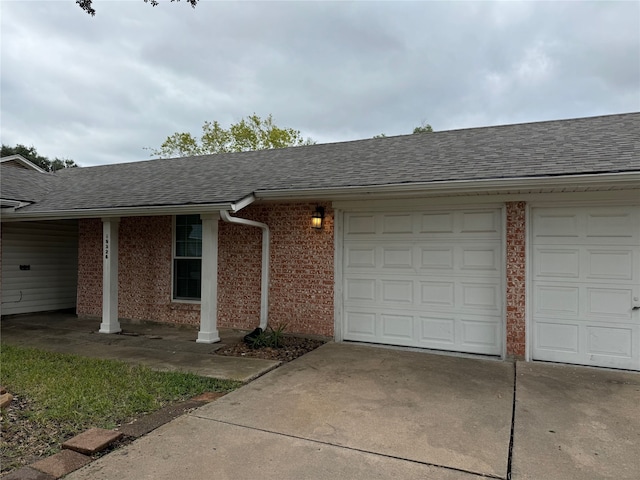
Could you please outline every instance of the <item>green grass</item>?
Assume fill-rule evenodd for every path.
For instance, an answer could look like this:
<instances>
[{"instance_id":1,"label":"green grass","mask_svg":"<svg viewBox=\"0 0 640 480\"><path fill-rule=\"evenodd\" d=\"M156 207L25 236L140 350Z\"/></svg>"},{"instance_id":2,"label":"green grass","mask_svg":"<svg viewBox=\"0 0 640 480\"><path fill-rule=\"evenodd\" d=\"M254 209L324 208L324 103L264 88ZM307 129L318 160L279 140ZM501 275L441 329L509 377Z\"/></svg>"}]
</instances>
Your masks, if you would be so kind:
<instances>
[{"instance_id":1,"label":"green grass","mask_svg":"<svg viewBox=\"0 0 640 480\"><path fill-rule=\"evenodd\" d=\"M241 386L239 382L200 377L194 374L173 372L157 372L143 366L133 366L117 361L87 358L79 356L47 352L35 349L4 345L0 354L1 384L15 395L22 395L31 400L34 406L29 414L36 423L53 421L66 424L70 427L84 428L88 425L103 428L112 428L126 420L144 413L154 411L171 402L183 400L207 391L229 392Z\"/></svg>"},{"instance_id":2,"label":"green grass","mask_svg":"<svg viewBox=\"0 0 640 480\"><path fill-rule=\"evenodd\" d=\"M0 353L1 383L15 398L11 407L1 410L0 462L2 474L58 451L62 442L91 427L112 428L159 409L168 404L183 400L207 391L228 392L242 386L241 382L200 377L194 374L174 372L157 372L143 366L134 366L118 361L87 358L74 355L61 354L3 344Z\"/></svg>"}]
</instances>

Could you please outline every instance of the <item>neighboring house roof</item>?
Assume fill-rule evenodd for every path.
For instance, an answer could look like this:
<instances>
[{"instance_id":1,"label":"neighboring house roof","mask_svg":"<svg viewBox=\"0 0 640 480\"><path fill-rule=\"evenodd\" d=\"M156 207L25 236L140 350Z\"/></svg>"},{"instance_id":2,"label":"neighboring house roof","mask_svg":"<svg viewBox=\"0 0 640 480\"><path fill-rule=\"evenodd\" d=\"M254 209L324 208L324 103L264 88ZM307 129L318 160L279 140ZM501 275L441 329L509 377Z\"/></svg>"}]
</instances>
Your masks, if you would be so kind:
<instances>
[{"instance_id":1,"label":"neighboring house roof","mask_svg":"<svg viewBox=\"0 0 640 480\"><path fill-rule=\"evenodd\" d=\"M1 180L0 201L0 205L3 209L8 207L13 208L23 207L34 203L43 202L49 193L58 186L62 184L61 179L52 174L40 169L39 170L23 168L17 168L10 163L2 162L0 169Z\"/></svg>"},{"instance_id":2,"label":"neighboring house roof","mask_svg":"<svg viewBox=\"0 0 640 480\"><path fill-rule=\"evenodd\" d=\"M4 166L10 166L30 170L34 170L43 173L45 172L45 170L25 158L19 154L15 154L0 158L0 163Z\"/></svg>"},{"instance_id":3,"label":"neighboring house roof","mask_svg":"<svg viewBox=\"0 0 640 480\"><path fill-rule=\"evenodd\" d=\"M375 191L386 187L411 188L485 181L526 184L531 179L571 178L575 176L640 173L640 112L586 118L447 131L251 152L210 155L60 170L54 175L60 181L36 202L19 209L19 213L86 211L117 208L198 205L231 205L248 196L295 196L310 192L320 199L324 194L342 189ZM2 186L12 181L3 175Z\"/></svg>"}]
</instances>

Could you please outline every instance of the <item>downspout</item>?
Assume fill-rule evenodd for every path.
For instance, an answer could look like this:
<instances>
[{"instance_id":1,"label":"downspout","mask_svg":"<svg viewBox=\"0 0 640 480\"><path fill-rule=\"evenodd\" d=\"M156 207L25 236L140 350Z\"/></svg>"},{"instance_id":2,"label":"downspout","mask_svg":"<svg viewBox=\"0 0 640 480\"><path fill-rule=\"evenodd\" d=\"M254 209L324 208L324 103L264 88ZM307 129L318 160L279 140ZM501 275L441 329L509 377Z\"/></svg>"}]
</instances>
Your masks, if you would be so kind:
<instances>
[{"instance_id":1,"label":"downspout","mask_svg":"<svg viewBox=\"0 0 640 480\"><path fill-rule=\"evenodd\" d=\"M268 321L268 301L269 279L269 246L270 240L269 229L267 225L259 222L241 218L231 217L227 210L221 210L220 215L223 221L230 223L257 227L262 229L262 259L261 282L260 327L263 331L266 329Z\"/></svg>"}]
</instances>

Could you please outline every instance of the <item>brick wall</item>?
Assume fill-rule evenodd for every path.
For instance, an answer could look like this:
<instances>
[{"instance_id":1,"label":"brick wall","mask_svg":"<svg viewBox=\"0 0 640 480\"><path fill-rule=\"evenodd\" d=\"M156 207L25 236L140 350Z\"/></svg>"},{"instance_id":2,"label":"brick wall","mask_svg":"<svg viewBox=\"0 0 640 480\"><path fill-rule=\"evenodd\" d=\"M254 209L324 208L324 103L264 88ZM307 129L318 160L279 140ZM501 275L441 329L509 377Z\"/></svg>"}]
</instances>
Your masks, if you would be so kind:
<instances>
[{"instance_id":1,"label":"brick wall","mask_svg":"<svg viewBox=\"0 0 640 480\"><path fill-rule=\"evenodd\" d=\"M315 202L290 204L253 205L242 211L238 216L266 223L271 228L270 281L270 297L269 320L274 325L286 324L289 332L333 336L333 213L328 205L324 205L326 209L325 227L321 232L311 228L311 215L316 206ZM119 231L119 318L198 325L200 317L200 304L171 302L172 216L122 218ZM258 325L260 305L261 229L219 222L218 326L251 329ZM80 220L79 262L78 315L101 316L102 294L102 223L100 219Z\"/></svg>"},{"instance_id":2,"label":"brick wall","mask_svg":"<svg viewBox=\"0 0 640 480\"><path fill-rule=\"evenodd\" d=\"M333 336L333 297L334 275L333 212L327 204L325 227L321 232L311 228L310 219L316 205L311 203L253 205L243 210L239 216L266 223L271 230L269 319L272 325L287 324L287 331ZM123 318L198 325L200 316L200 304L171 302L172 217L123 218L120 225L119 243L119 316ZM260 290L261 229L219 222L218 323L220 327L252 329L259 323ZM525 202L507 202L507 286L506 319L507 353L509 357L524 358L525 351ZM102 222L98 219L80 220L78 303L78 315L101 316L102 290Z\"/></svg>"},{"instance_id":3,"label":"brick wall","mask_svg":"<svg viewBox=\"0 0 640 480\"><path fill-rule=\"evenodd\" d=\"M78 222L78 278L77 311L78 315L91 316L100 316L102 312L102 285L103 281L102 246L102 223L100 219L83 219Z\"/></svg>"},{"instance_id":4,"label":"brick wall","mask_svg":"<svg viewBox=\"0 0 640 480\"><path fill-rule=\"evenodd\" d=\"M514 358L524 358L525 354L525 261L526 244L525 202L506 202L506 214L507 218L506 233L507 266L506 317L507 356Z\"/></svg>"}]
</instances>

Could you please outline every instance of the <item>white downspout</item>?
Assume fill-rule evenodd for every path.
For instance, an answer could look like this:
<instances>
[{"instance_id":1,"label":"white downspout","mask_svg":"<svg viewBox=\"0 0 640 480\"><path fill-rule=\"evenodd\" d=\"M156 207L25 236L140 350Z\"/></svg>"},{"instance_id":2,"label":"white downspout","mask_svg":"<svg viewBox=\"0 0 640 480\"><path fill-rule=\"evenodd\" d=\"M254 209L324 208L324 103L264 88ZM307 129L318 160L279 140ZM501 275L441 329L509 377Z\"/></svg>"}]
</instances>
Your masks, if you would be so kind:
<instances>
[{"instance_id":1,"label":"white downspout","mask_svg":"<svg viewBox=\"0 0 640 480\"><path fill-rule=\"evenodd\" d=\"M259 222L241 218L231 217L227 211L221 209L220 214L223 221L230 223L238 224L257 227L263 229L262 240L262 260L261 283L260 327L264 332L268 323L268 301L269 279L269 246L270 240L269 229L267 225Z\"/></svg>"}]
</instances>

